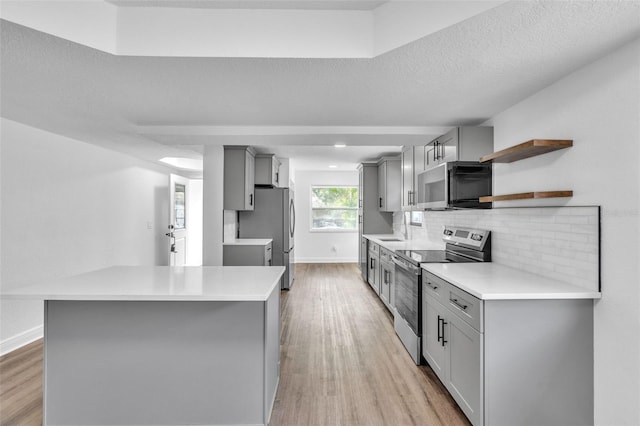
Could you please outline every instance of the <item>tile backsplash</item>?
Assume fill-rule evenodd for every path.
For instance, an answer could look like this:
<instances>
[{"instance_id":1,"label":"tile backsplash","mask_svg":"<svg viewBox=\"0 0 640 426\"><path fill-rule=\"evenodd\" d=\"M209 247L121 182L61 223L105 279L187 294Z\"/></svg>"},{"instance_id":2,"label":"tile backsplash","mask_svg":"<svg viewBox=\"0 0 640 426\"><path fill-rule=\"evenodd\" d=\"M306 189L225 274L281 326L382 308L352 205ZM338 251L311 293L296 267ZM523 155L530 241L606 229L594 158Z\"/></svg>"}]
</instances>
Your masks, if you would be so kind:
<instances>
[{"instance_id":1,"label":"tile backsplash","mask_svg":"<svg viewBox=\"0 0 640 426\"><path fill-rule=\"evenodd\" d=\"M600 245L599 206L581 207L500 208L484 210L425 211L422 227L403 225L403 214L399 212L394 214L394 231L398 234L408 233L408 238L440 243L443 226L450 225L487 229L492 232L492 261L498 263L576 285L593 290L599 290L599 249Z\"/></svg>"},{"instance_id":2,"label":"tile backsplash","mask_svg":"<svg viewBox=\"0 0 640 426\"><path fill-rule=\"evenodd\" d=\"M237 227L237 212L234 210L223 210L223 242L232 241L236 239Z\"/></svg>"}]
</instances>

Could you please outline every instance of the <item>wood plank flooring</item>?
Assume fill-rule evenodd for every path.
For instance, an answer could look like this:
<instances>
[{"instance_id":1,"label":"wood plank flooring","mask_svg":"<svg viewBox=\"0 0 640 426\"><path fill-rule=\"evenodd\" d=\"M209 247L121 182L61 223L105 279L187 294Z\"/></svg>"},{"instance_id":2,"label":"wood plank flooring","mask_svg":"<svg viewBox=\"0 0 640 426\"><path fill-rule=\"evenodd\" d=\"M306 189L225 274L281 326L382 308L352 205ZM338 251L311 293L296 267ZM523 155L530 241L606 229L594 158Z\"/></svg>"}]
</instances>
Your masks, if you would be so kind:
<instances>
[{"instance_id":1,"label":"wood plank flooring","mask_svg":"<svg viewBox=\"0 0 640 426\"><path fill-rule=\"evenodd\" d=\"M467 420L428 366L415 366L394 332L392 317L367 284L361 281L357 264L297 264L295 284L291 291L282 293L281 377L270 426L307 425L429 425L469 425ZM0 358L0 425L42 425L42 339Z\"/></svg>"},{"instance_id":2,"label":"wood plank flooring","mask_svg":"<svg viewBox=\"0 0 640 426\"><path fill-rule=\"evenodd\" d=\"M469 425L468 421L429 367L415 365L394 332L392 316L368 285L361 280L358 264L296 264L296 277L292 290L282 295L282 335L280 383L270 425Z\"/></svg>"}]
</instances>

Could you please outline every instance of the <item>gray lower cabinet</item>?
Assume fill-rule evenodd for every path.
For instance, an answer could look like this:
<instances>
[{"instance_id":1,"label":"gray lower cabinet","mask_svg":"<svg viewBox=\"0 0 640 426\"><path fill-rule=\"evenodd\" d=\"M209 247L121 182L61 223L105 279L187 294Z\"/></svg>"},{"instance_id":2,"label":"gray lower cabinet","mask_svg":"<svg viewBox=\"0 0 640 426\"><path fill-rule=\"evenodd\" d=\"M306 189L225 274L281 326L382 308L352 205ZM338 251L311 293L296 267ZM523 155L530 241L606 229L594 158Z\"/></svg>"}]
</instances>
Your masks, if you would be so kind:
<instances>
[{"instance_id":1,"label":"gray lower cabinet","mask_svg":"<svg viewBox=\"0 0 640 426\"><path fill-rule=\"evenodd\" d=\"M363 281L368 282L368 239L360 235L360 241L359 260L360 264L361 274Z\"/></svg>"},{"instance_id":2,"label":"gray lower cabinet","mask_svg":"<svg viewBox=\"0 0 640 426\"><path fill-rule=\"evenodd\" d=\"M592 299L480 300L425 270L423 277L422 304L422 355L448 390L473 425L593 425L593 303Z\"/></svg>"},{"instance_id":3,"label":"gray lower cabinet","mask_svg":"<svg viewBox=\"0 0 640 426\"><path fill-rule=\"evenodd\" d=\"M266 244L258 244L254 245L240 244L223 244L223 266L272 266L272 243Z\"/></svg>"},{"instance_id":4,"label":"gray lower cabinet","mask_svg":"<svg viewBox=\"0 0 640 426\"><path fill-rule=\"evenodd\" d=\"M380 293L379 281L380 277L380 266L379 245L370 241L369 243L368 260L369 269L368 274L368 282L378 295Z\"/></svg>"},{"instance_id":5,"label":"gray lower cabinet","mask_svg":"<svg viewBox=\"0 0 640 426\"><path fill-rule=\"evenodd\" d=\"M390 310L393 311L394 301L395 297L394 293L395 265L392 260L393 253L386 249L380 247L380 293L379 295L381 299Z\"/></svg>"}]
</instances>

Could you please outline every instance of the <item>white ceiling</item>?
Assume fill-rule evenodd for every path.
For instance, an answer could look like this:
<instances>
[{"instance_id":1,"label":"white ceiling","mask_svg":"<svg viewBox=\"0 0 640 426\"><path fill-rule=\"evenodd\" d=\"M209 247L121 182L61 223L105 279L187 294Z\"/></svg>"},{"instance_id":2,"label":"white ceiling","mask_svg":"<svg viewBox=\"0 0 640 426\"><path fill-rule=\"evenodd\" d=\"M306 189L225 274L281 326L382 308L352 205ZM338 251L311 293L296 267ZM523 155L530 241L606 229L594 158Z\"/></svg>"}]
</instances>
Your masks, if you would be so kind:
<instances>
[{"instance_id":1,"label":"white ceiling","mask_svg":"<svg viewBox=\"0 0 640 426\"><path fill-rule=\"evenodd\" d=\"M116 56L5 21L1 24L1 116L153 161L166 156L199 156L202 144L246 144L262 146L284 157L315 160L315 168L321 168L325 158L348 167L379 152L399 151L399 145L425 143L441 129L457 125L478 124L595 59L640 36L640 2L513 1L372 59L205 58ZM362 147L337 151L332 145L338 141ZM284 128L288 131L256 134L255 128Z\"/></svg>"}]
</instances>

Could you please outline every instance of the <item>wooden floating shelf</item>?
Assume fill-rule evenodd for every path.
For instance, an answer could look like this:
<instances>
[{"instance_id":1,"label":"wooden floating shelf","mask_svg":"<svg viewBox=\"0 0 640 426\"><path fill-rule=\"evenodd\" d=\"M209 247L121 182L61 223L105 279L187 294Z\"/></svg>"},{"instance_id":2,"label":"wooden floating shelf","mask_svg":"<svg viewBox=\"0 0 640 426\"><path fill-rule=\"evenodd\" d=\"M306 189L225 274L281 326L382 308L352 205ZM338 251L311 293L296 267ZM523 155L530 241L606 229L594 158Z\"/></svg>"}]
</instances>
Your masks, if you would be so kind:
<instances>
[{"instance_id":1,"label":"wooden floating shelf","mask_svg":"<svg viewBox=\"0 0 640 426\"><path fill-rule=\"evenodd\" d=\"M570 147L574 144L572 140L534 139L491 154L486 155L480 158L481 163L489 162L502 163L510 163L519 160L558 150Z\"/></svg>"},{"instance_id":2,"label":"wooden floating shelf","mask_svg":"<svg viewBox=\"0 0 640 426\"><path fill-rule=\"evenodd\" d=\"M519 200L530 199L552 198L573 197L573 191L545 191L543 192L529 192L513 194L492 196L488 196L480 197L479 200L482 203L494 202L499 201Z\"/></svg>"}]
</instances>

